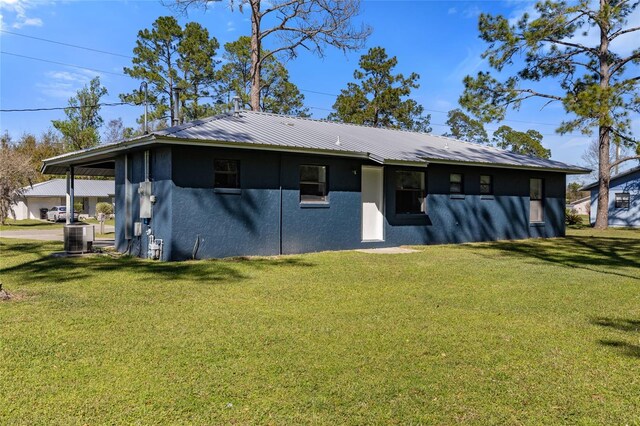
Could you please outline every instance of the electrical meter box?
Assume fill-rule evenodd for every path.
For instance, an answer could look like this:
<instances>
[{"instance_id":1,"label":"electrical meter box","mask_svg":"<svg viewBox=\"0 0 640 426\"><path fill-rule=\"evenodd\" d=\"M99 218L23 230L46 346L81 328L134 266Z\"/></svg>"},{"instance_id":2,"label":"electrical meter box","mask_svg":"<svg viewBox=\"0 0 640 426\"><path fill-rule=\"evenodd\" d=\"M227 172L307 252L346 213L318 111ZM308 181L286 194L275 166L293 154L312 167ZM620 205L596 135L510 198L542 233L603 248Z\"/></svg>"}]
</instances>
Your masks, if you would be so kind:
<instances>
[{"instance_id":1,"label":"electrical meter box","mask_svg":"<svg viewBox=\"0 0 640 426\"><path fill-rule=\"evenodd\" d=\"M148 181L140 182L138 191L140 200L140 219L147 219L151 218L151 211L152 207L151 198L152 186L152 182Z\"/></svg>"}]
</instances>

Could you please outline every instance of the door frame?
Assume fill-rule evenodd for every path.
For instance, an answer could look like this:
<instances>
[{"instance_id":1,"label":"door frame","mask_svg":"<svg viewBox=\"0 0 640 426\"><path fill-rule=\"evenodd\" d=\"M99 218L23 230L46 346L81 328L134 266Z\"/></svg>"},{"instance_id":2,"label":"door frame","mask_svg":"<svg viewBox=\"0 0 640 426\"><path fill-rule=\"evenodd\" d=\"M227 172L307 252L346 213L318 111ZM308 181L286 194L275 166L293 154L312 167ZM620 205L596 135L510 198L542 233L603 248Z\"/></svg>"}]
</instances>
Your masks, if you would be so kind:
<instances>
[{"instance_id":1,"label":"door frame","mask_svg":"<svg viewBox=\"0 0 640 426\"><path fill-rule=\"evenodd\" d=\"M361 238L361 242L384 242L386 237L385 232L384 220L386 215L385 208L386 210L385 183L385 170L384 166L361 165L361 186L360 190L361 198L360 206L361 228L360 236ZM381 239L364 239L364 214L362 198L363 187L362 183L365 169L380 171L382 175L381 183L380 188L381 210L380 212L382 216L382 228Z\"/></svg>"}]
</instances>

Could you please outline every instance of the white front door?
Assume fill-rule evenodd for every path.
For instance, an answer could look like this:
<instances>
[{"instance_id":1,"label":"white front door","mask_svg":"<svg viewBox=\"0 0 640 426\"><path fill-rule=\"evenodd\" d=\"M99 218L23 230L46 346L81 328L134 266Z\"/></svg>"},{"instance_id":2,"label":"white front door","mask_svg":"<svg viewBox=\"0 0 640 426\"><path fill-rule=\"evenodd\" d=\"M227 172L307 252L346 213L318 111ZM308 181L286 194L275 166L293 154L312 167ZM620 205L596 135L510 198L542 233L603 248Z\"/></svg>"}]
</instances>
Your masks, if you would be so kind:
<instances>
[{"instance_id":1,"label":"white front door","mask_svg":"<svg viewBox=\"0 0 640 426\"><path fill-rule=\"evenodd\" d=\"M362 205L362 241L380 241L384 240L384 236L383 229L384 225L383 206L383 167L362 166L362 185L361 189Z\"/></svg>"}]
</instances>

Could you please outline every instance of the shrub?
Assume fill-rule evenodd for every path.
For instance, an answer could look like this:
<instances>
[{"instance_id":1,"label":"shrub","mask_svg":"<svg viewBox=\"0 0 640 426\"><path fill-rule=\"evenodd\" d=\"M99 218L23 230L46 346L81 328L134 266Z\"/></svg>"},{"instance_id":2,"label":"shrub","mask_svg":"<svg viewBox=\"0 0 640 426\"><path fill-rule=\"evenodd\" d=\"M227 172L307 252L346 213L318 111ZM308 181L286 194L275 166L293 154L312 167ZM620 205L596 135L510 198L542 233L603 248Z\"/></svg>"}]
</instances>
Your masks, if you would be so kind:
<instances>
[{"instance_id":1,"label":"shrub","mask_svg":"<svg viewBox=\"0 0 640 426\"><path fill-rule=\"evenodd\" d=\"M113 205L111 203L105 202L98 202L96 206L96 213L102 213L106 215L110 215L114 213Z\"/></svg>"},{"instance_id":2,"label":"shrub","mask_svg":"<svg viewBox=\"0 0 640 426\"><path fill-rule=\"evenodd\" d=\"M75 201L74 204L74 210L75 212L82 213L84 209L84 205L82 201Z\"/></svg>"},{"instance_id":3,"label":"shrub","mask_svg":"<svg viewBox=\"0 0 640 426\"><path fill-rule=\"evenodd\" d=\"M582 217L580 215L569 209L566 209L565 220L565 224L568 225L573 226L577 226L579 227L583 225Z\"/></svg>"}]
</instances>

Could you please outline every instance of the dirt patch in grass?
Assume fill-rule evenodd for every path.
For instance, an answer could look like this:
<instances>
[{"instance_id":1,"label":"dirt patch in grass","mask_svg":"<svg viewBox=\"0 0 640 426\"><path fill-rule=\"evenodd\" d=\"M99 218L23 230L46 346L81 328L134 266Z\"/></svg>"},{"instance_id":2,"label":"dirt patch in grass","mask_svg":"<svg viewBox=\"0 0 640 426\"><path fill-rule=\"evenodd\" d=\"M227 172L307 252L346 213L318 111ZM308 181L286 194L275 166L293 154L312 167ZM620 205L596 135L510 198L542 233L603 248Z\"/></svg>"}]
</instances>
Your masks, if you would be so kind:
<instances>
[{"instance_id":1,"label":"dirt patch in grass","mask_svg":"<svg viewBox=\"0 0 640 426\"><path fill-rule=\"evenodd\" d=\"M26 297L24 294L20 293L11 293L4 289L2 283L0 283L0 302L4 302L19 301L25 299Z\"/></svg>"}]
</instances>

